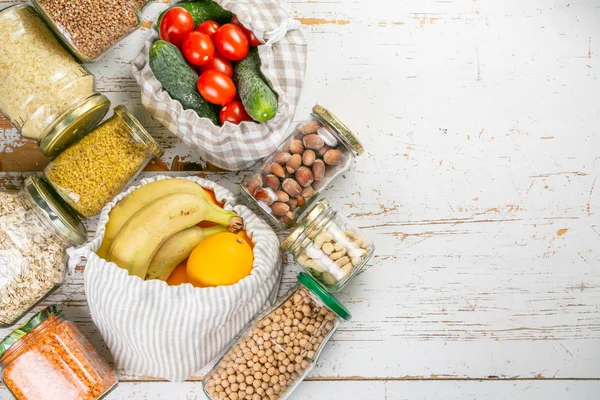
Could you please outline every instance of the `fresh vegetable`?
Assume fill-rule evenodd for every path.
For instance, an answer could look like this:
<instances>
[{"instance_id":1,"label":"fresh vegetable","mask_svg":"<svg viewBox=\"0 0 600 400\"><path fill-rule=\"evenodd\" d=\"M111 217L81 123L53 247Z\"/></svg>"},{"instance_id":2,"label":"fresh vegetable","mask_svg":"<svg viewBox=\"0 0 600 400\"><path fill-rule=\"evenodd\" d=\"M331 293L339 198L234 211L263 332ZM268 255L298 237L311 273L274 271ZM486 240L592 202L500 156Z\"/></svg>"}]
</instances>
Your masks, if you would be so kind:
<instances>
[{"instance_id":1,"label":"fresh vegetable","mask_svg":"<svg viewBox=\"0 0 600 400\"><path fill-rule=\"evenodd\" d=\"M202 73L208 70L214 70L222 73L226 75L231 78L233 75L233 67L231 61L222 56L218 51L215 51L214 58L206 64L201 66L200 69L201 73Z\"/></svg>"},{"instance_id":2,"label":"fresh vegetable","mask_svg":"<svg viewBox=\"0 0 600 400\"><path fill-rule=\"evenodd\" d=\"M257 122L264 122L270 120L276 115L278 107L278 101L275 93L267 83L260 70L260 60L257 49L258 48L254 47L250 49L247 57L235 65L233 77L239 96L247 113Z\"/></svg>"},{"instance_id":3,"label":"fresh vegetable","mask_svg":"<svg viewBox=\"0 0 600 400\"><path fill-rule=\"evenodd\" d=\"M201 32L195 32L195 31L188 34L183 41L182 46L182 52L187 61L192 64L200 66L208 63L213 59L215 52L214 44L213 43L209 36Z\"/></svg>"},{"instance_id":4,"label":"fresh vegetable","mask_svg":"<svg viewBox=\"0 0 600 400\"><path fill-rule=\"evenodd\" d=\"M226 232L214 235L201 242L192 252L187 263L187 275L188 279L194 286L201 287L211 287L225 285L231 285L236 283L251 273L253 264L253 252L249 245L241 238L233 233Z\"/></svg>"},{"instance_id":5,"label":"fresh vegetable","mask_svg":"<svg viewBox=\"0 0 600 400\"><path fill-rule=\"evenodd\" d=\"M208 70L201 75L198 81L198 90L204 99L211 103L221 105L227 104L235 97L236 89L231 78L220 72L212 70Z\"/></svg>"},{"instance_id":6,"label":"fresh vegetable","mask_svg":"<svg viewBox=\"0 0 600 400\"><path fill-rule=\"evenodd\" d=\"M210 202L207 198L187 193L177 193L164 196L152 202L131 217L116 236L110 249L108 261L113 262L120 267L128 270L130 274L145 279L151 261L164 243L173 235L195 225L201 221L206 220L212 221L228 227L231 231L236 232L242 229L242 220L235 212L221 209Z\"/></svg>"},{"instance_id":7,"label":"fresh vegetable","mask_svg":"<svg viewBox=\"0 0 600 400\"><path fill-rule=\"evenodd\" d=\"M160 38L171 43L181 49L181 45L185 37L194 30L194 21L191 14L185 9L181 7L175 7L168 10L165 14L160 24Z\"/></svg>"},{"instance_id":8,"label":"fresh vegetable","mask_svg":"<svg viewBox=\"0 0 600 400\"><path fill-rule=\"evenodd\" d=\"M240 27L246 36L248 40L250 46L257 46L262 44L262 42L257 38L253 32L243 26L237 17L237 16L234 15L230 22L230 23Z\"/></svg>"},{"instance_id":9,"label":"fresh vegetable","mask_svg":"<svg viewBox=\"0 0 600 400\"><path fill-rule=\"evenodd\" d=\"M225 24L219 28L212 38L218 51L229 60L236 61L242 60L248 54L249 46L248 40L245 34L238 26L231 24Z\"/></svg>"},{"instance_id":10,"label":"fresh vegetable","mask_svg":"<svg viewBox=\"0 0 600 400\"><path fill-rule=\"evenodd\" d=\"M222 125L227 121L236 125L244 121L252 121L252 118L248 114L244 108L242 103L238 100L234 100L222 107L220 114L220 120Z\"/></svg>"},{"instance_id":11,"label":"fresh vegetable","mask_svg":"<svg viewBox=\"0 0 600 400\"><path fill-rule=\"evenodd\" d=\"M172 7L181 7L189 11L193 18L195 25L197 25L207 20L213 20L221 24L229 22L234 14L224 9L214 1L210 0L201 0L199 1L189 1L178 3ZM170 8L160 14L157 20L157 26L159 27L164 16L170 9Z\"/></svg>"},{"instance_id":12,"label":"fresh vegetable","mask_svg":"<svg viewBox=\"0 0 600 400\"><path fill-rule=\"evenodd\" d=\"M224 226L219 225L211 228L201 228L197 226L193 226L187 229L181 231L168 238L160 248L152 260L148 268L145 279L150 280L154 279L165 280L170 276L176 266L189 257L194 248L204 240L209 237L215 234L228 231Z\"/></svg>"},{"instance_id":13,"label":"fresh vegetable","mask_svg":"<svg viewBox=\"0 0 600 400\"><path fill-rule=\"evenodd\" d=\"M156 77L163 87L173 99L179 101L184 109L192 109L201 117L207 118L216 125L220 125L217 111L213 106L203 99L197 91L196 87L198 79L198 75L186 62L179 50L173 45L168 42L161 40L157 40L152 46L149 57L150 66Z\"/></svg>"},{"instance_id":14,"label":"fresh vegetable","mask_svg":"<svg viewBox=\"0 0 600 400\"><path fill-rule=\"evenodd\" d=\"M187 260L185 260L178 265L167 279L167 284L170 286L175 286L187 283L189 283L186 270L187 264Z\"/></svg>"},{"instance_id":15,"label":"fresh vegetable","mask_svg":"<svg viewBox=\"0 0 600 400\"><path fill-rule=\"evenodd\" d=\"M212 37L216 32L220 26L217 22L211 20L207 20L198 25L195 30L196 31L204 33L210 37L212 38Z\"/></svg>"}]
</instances>

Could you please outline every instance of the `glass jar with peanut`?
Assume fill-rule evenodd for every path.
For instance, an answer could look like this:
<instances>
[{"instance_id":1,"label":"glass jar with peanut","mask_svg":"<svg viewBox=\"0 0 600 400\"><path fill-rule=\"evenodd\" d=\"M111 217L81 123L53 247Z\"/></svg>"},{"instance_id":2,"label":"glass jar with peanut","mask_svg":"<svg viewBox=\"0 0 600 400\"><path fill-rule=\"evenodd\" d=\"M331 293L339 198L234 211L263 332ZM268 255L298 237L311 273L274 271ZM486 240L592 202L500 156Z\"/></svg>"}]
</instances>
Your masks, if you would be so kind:
<instances>
[{"instance_id":1,"label":"glass jar with peanut","mask_svg":"<svg viewBox=\"0 0 600 400\"><path fill-rule=\"evenodd\" d=\"M242 193L245 198L258 205L276 227L283 228L292 226L300 215L317 199L319 192L329 185L336 177L349 170L355 158L364 152L364 148L355 134L334 115L321 106L317 105L313 108L310 120L299 124L276 152L267 158L258 169L246 178L242 184Z\"/></svg>"},{"instance_id":2,"label":"glass jar with peanut","mask_svg":"<svg viewBox=\"0 0 600 400\"><path fill-rule=\"evenodd\" d=\"M298 284L273 306L260 315L250 327L238 337L234 344L208 374L203 382L204 391L210 399L239 400L243 399L264 400L277 400L286 399L307 375L314 366L323 348L342 322L350 319L351 315L345 307L308 274L300 273L298 277Z\"/></svg>"},{"instance_id":3,"label":"glass jar with peanut","mask_svg":"<svg viewBox=\"0 0 600 400\"><path fill-rule=\"evenodd\" d=\"M316 204L299 223L281 245L282 250L292 254L296 262L300 265L331 292L336 292L342 289L357 273L363 269L373 255L375 247L372 241L346 217L330 207L328 200L324 199Z\"/></svg>"}]
</instances>

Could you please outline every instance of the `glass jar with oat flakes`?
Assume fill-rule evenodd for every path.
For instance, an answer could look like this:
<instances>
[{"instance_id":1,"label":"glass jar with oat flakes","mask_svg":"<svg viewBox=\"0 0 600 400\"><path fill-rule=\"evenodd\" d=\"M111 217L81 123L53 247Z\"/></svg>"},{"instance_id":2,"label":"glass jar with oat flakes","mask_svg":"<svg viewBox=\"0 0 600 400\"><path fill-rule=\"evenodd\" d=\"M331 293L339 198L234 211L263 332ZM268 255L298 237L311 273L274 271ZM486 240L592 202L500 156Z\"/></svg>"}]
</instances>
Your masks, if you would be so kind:
<instances>
[{"instance_id":1,"label":"glass jar with oat flakes","mask_svg":"<svg viewBox=\"0 0 600 400\"><path fill-rule=\"evenodd\" d=\"M17 192L0 192L0 326L12 325L51 292L61 285L67 272L67 259L66 248L83 244L87 237L85 229L77 217L44 180L33 175L25 180L23 188Z\"/></svg>"},{"instance_id":2,"label":"glass jar with oat flakes","mask_svg":"<svg viewBox=\"0 0 600 400\"><path fill-rule=\"evenodd\" d=\"M298 263L330 292L336 292L342 289L357 273L363 269L373 255L375 247L372 241L363 233L347 218L330 207L328 200L324 199L316 204L299 223L281 245L282 250L290 252Z\"/></svg>"},{"instance_id":3,"label":"glass jar with oat flakes","mask_svg":"<svg viewBox=\"0 0 600 400\"><path fill-rule=\"evenodd\" d=\"M106 97L95 91L95 78L64 49L33 7L26 5L16 5L0 11L0 92L0 110L19 131L23 136L37 141L42 153L47 156L54 156L84 135L102 120L109 109L110 103Z\"/></svg>"},{"instance_id":4,"label":"glass jar with oat flakes","mask_svg":"<svg viewBox=\"0 0 600 400\"><path fill-rule=\"evenodd\" d=\"M115 372L74 324L63 317L62 312L57 306L50 306L33 316L29 321L7 336L0 344L0 366L3 382L17 400L96 400L104 397L119 383Z\"/></svg>"},{"instance_id":5,"label":"glass jar with oat flakes","mask_svg":"<svg viewBox=\"0 0 600 400\"><path fill-rule=\"evenodd\" d=\"M138 29L142 21L140 10L146 3L139 0L113 0L109 1L87 0L32 0L32 3L39 12L49 26L78 60L82 62L89 62L98 58L126 36Z\"/></svg>"},{"instance_id":6,"label":"glass jar with oat flakes","mask_svg":"<svg viewBox=\"0 0 600 400\"><path fill-rule=\"evenodd\" d=\"M298 284L272 306L258 316L248 329L240 334L234 343L203 380L204 391L211 400L222 399L231 400L254 399L284 400L289 396L314 367L324 347L343 321L348 321L351 317L349 311L317 282L307 274L301 272L298 276Z\"/></svg>"},{"instance_id":7,"label":"glass jar with oat flakes","mask_svg":"<svg viewBox=\"0 0 600 400\"><path fill-rule=\"evenodd\" d=\"M124 106L119 106L114 109L114 115L100 125L78 142L68 148L46 166L44 174L48 181L65 201L80 215L86 218L93 217L127 185L136 177L151 160L162 156L162 151L157 143L132 114Z\"/></svg>"},{"instance_id":8,"label":"glass jar with oat flakes","mask_svg":"<svg viewBox=\"0 0 600 400\"><path fill-rule=\"evenodd\" d=\"M355 134L335 116L323 107L317 105L312 110L311 119L298 125L293 132L271 156L267 157L257 170L245 179L241 186L243 197L258 206L276 227L283 228L292 226L296 220L318 197L319 193L337 177L349 170L355 158L364 152L364 148Z\"/></svg>"}]
</instances>

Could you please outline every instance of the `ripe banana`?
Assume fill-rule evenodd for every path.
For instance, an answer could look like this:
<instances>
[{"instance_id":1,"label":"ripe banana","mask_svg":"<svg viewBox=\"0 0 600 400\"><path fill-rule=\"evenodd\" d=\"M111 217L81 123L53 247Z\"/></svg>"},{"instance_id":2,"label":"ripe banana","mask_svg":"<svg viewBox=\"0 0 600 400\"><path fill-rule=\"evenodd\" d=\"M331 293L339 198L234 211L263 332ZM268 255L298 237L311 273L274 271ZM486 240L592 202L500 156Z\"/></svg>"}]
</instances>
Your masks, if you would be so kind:
<instances>
[{"instance_id":1,"label":"ripe banana","mask_svg":"<svg viewBox=\"0 0 600 400\"><path fill-rule=\"evenodd\" d=\"M209 200L201 186L196 183L185 179L175 178L152 182L137 189L123 199L113 208L109 214L109 220L106 225L104 239L97 253L99 257L107 259L113 241L125 223L138 211L150 203L166 195L177 193L188 193L203 197Z\"/></svg>"},{"instance_id":2,"label":"ripe banana","mask_svg":"<svg viewBox=\"0 0 600 400\"><path fill-rule=\"evenodd\" d=\"M174 193L155 200L136 212L123 226L115 238L109 250L108 260L129 271L130 275L134 275L144 279L151 261L164 242L173 235L204 220L208 220L224 225L229 225L231 230L242 227L242 220L232 211L224 210L212 204L206 197L203 199L194 194L184 193Z\"/></svg>"},{"instance_id":3,"label":"ripe banana","mask_svg":"<svg viewBox=\"0 0 600 400\"><path fill-rule=\"evenodd\" d=\"M201 228L197 226L193 226L177 233L170 237L160 248L152 260L146 274L146 280L157 279L166 281L177 265L178 265L188 257L196 246L208 237L221 232L228 232L225 227L218 225L218 226L207 228Z\"/></svg>"}]
</instances>

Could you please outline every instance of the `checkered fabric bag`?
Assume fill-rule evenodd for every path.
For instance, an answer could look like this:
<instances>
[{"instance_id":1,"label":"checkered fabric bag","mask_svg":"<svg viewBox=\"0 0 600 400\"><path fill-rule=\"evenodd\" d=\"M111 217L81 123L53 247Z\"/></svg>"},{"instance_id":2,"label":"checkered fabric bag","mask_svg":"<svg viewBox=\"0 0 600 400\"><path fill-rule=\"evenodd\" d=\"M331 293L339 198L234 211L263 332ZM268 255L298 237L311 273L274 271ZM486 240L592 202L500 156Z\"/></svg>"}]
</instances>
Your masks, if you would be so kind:
<instances>
[{"instance_id":1,"label":"checkered fabric bag","mask_svg":"<svg viewBox=\"0 0 600 400\"><path fill-rule=\"evenodd\" d=\"M201 157L215 166L229 170L240 170L248 167L258 160L272 153L285 138L287 129L291 123L300 97L306 65L307 47L305 39L299 30L300 22L290 18L281 7L277 0L214 0L224 8L234 13L243 25L254 32L257 37L265 44L258 47L262 73L278 96L279 107L276 116L266 123L242 122L239 126L227 123L220 127L214 125L206 118L200 118L194 110L184 110L180 102L172 99L156 78L149 65L148 60L149 51L153 42L158 39L158 34L154 31L147 41L145 47L132 63L133 74L141 89L141 101L151 114L173 133L198 151Z\"/></svg>"}]
</instances>

